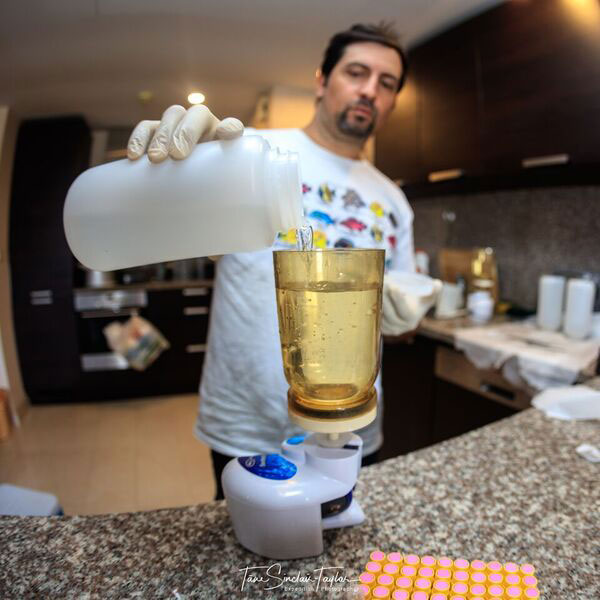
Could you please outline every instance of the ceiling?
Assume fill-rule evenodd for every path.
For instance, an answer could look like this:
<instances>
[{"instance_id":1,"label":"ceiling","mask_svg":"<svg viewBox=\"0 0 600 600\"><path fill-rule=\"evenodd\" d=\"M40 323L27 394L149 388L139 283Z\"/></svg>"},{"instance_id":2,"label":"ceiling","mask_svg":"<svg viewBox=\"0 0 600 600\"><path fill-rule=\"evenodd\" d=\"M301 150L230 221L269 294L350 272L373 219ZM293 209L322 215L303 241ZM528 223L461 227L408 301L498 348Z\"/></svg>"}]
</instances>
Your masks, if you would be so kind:
<instances>
[{"instance_id":1,"label":"ceiling","mask_svg":"<svg viewBox=\"0 0 600 600\"><path fill-rule=\"evenodd\" d=\"M143 118L156 118L166 106L175 103L185 104L187 94L196 89L206 94L206 103L219 116L237 116L245 121L252 115L258 96L275 84L310 89L326 42L333 33L357 22L394 21L405 46L409 47L451 25L498 4L500 0L1 0L0 5L0 105L8 104L21 116L82 113L94 127L129 126ZM146 106L136 98L141 90L151 90L155 96Z\"/></svg>"}]
</instances>

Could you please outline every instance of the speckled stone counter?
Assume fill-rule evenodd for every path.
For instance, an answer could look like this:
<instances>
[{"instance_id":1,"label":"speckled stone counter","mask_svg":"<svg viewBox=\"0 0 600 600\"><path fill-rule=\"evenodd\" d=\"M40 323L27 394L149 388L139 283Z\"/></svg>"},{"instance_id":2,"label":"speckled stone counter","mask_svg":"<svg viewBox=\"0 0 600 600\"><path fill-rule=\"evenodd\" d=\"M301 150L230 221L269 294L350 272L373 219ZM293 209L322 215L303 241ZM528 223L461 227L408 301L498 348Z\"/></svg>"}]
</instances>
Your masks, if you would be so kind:
<instances>
[{"instance_id":1,"label":"speckled stone counter","mask_svg":"<svg viewBox=\"0 0 600 600\"><path fill-rule=\"evenodd\" d=\"M537 411L530 410L430 448L362 469L356 492L368 518L361 526L325 532L325 554L311 559L278 562L253 555L236 544L224 503L211 503L195 507L142 513L83 517L27 518L5 517L0 520L0 598L153 598L345 598L343 578L354 579L373 548L474 559L529 562L536 566L540 590L544 599L591 600L600 598L600 464L592 464L575 454L575 447L583 442L600 443L600 422L573 423L550 420ZM321 572L336 574L339 581L315 587L321 567L338 567ZM262 574L263 581L244 581L244 573ZM302 583L289 581L294 577L310 581ZM244 568L271 567L267 570Z\"/></svg>"}]
</instances>

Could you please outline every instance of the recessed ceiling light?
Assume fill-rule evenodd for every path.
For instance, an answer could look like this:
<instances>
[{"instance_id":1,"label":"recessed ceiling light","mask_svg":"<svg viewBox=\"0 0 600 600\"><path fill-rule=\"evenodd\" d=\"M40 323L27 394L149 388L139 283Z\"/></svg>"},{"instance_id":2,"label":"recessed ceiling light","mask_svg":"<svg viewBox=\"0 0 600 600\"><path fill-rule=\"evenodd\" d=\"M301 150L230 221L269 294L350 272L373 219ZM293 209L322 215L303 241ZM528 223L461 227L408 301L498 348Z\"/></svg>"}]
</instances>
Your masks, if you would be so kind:
<instances>
[{"instance_id":1,"label":"recessed ceiling light","mask_svg":"<svg viewBox=\"0 0 600 600\"><path fill-rule=\"evenodd\" d=\"M200 104L204 102L205 98L204 94L203 94L199 92L193 92L188 95L188 102L191 104Z\"/></svg>"}]
</instances>

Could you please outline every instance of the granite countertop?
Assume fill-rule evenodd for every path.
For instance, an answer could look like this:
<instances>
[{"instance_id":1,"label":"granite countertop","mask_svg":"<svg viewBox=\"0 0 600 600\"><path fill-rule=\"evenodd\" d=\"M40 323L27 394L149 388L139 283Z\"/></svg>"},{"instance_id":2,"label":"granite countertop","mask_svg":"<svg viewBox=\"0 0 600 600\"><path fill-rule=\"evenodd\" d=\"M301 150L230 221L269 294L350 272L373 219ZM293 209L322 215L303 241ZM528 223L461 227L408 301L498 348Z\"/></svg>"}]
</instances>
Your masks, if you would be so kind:
<instances>
[{"instance_id":1,"label":"granite countertop","mask_svg":"<svg viewBox=\"0 0 600 600\"><path fill-rule=\"evenodd\" d=\"M282 562L263 577L269 582L247 582L242 592L243 568L278 564L247 552L236 543L223 501L198 506L130 514L78 517L4 517L0 519L0 596L3 600L27 598L204 598L208 599L253 598L341 598L346 593L331 590L303 591L302 583L286 583L295 590L285 591L283 584L268 592L265 588L282 583L274 577L313 576L322 567L339 567L339 577L356 578L372 549L505 561L534 563L543 599L590 600L600 597L600 464L589 463L574 452L581 442L599 443L600 422L567 422L549 419L533 408L452 440L363 469L355 492L368 517L361 526L325 532L325 551L320 557Z\"/></svg>"}]
</instances>

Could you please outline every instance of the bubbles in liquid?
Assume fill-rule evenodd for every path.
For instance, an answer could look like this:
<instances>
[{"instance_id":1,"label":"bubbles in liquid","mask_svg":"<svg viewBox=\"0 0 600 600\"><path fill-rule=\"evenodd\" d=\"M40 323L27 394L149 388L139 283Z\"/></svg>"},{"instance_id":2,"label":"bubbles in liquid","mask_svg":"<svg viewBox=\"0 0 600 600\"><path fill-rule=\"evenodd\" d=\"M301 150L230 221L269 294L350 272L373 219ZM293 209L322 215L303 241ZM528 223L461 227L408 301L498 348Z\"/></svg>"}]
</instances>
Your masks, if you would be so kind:
<instances>
[{"instance_id":1,"label":"bubbles in liquid","mask_svg":"<svg viewBox=\"0 0 600 600\"><path fill-rule=\"evenodd\" d=\"M296 242L297 250L304 251L308 251L313 249L313 231L311 225L306 224L296 230Z\"/></svg>"}]
</instances>

